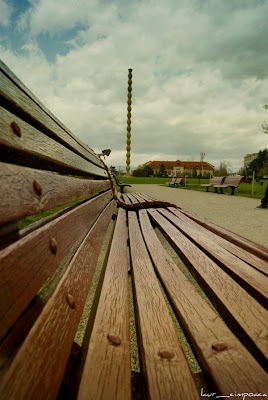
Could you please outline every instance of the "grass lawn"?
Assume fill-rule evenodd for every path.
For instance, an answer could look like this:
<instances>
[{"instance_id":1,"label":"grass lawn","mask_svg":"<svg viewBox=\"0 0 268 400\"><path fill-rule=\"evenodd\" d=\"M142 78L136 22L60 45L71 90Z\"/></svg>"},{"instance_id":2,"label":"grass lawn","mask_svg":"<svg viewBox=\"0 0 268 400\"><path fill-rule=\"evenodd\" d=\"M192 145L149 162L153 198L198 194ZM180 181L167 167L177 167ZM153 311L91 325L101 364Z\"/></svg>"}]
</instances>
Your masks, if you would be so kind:
<instances>
[{"instance_id":1,"label":"grass lawn","mask_svg":"<svg viewBox=\"0 0 268 400\"><path fill-rule=\"evenodd\" d=\"M262 187L258 182L255 182L254 192L252 195L252 184L244 183L240 184L239 187L235 189L235 195L240 196L247 197L256 198L260 199L264 197L265 190L268 183L268 180L260 180L264 183ZM130 184L152 184L165 185L166 183L171 181L171 178L146 177L135 177L129 176L131 177L120 177L118 181L124 182ZM180 186L179 189L183 189L200 191L204 191L207 189L199 186L202 184L209 183L209 179L203 179L187 178L187 186ZM223 189L224 193L231 193L231 188ZM210 189L210 191L214 191L214 189Z\"/></svg>"}]
</instances>

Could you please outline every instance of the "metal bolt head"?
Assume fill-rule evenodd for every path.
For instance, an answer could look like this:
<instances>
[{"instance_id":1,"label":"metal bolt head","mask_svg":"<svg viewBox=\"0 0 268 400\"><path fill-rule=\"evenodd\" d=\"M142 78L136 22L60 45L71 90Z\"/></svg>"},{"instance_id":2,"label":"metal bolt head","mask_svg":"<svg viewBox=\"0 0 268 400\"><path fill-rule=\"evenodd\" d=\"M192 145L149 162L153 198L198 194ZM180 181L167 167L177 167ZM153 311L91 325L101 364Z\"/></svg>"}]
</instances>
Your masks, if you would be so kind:
<instances>
[{"instance_id":1,"label":"metal bolt head","mask_svg":"<svg viewBox=\"0 0 268 400\"><path fill-rule=\"evenodd\" d=\"M212 349L218 351L222 351L228 348L227 343L223 342L220 342L212 344Z\"/></svg>"},{"instance_id":2,"label":"metal bolt head","mask_svg":"<svg viewBox=\"0 0 268 400\"><path fill-rule=\"evenodd\" d=\"M74 309L75 307L75 302L74 298L71 294L67 294L66 299L70 307Z\"/></svg>"},{"instance_id":3,"label":"metal bolt head","mask_svg":"<svg viewBox=\"0 0 268 400\"><path fill-rule=\"evenodd\" d=\"M36 180L34 180L33 183L33 187L36 194L40 197L42 194L42 187L38 181Z\"/></svg>"},{"instance_id":4,"label":"metal bolt head","mask_svg":"<svg viewBox=\"0 0 268 400\"><path fill-rule=\"evenodd\" d=\"M108 334L107 337L110 342L114 345L117 346L121 344L121 339L117 336L110 334Z\"/></svg>"},{"instance_id":5,"label":"metal bolt head","mask_svg":"<svg viewBox=\"0 0 268 400\"><path fill-rule=\"evenodd\" d=\"M159 354L161 358L170 360L170 359L174 358L175 354L171 351L167 350L160 350L158 354Z\"/></svg>"},{"instance_id":6,"label":"metal bolt head","mask_svg":"<svg viewBox=\"0 0 268 400\"><path fill-rule=\"evenodd\" d=\"M14 133L15 134L19 137L23 136L21 134L21 129L19 125L14 121L11 123L11 127Z\"/></svg>"},{"instance_id":7,"label":"metal bolt head","mask_svg":"<svg viewBox=\"0 0 268 400\"><path fill-rule=\"evenodd\" d=\"M55 239L53 238L51 238L50 241L50 248L52 253L55 254L57 253L57 243Z\"/></svg>"}]
</instances>

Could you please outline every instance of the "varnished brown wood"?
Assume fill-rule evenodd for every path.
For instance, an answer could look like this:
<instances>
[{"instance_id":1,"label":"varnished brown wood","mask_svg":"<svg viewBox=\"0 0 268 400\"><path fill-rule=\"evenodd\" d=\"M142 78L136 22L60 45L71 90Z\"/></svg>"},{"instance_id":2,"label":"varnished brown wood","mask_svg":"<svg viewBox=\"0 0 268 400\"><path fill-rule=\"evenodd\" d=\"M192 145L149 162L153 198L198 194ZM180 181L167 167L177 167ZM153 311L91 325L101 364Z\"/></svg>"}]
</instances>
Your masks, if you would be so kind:
<instances>
[{"instance_id":1,"label":"varnished brown wood","mask_svg":"<svg viewBox=\"0 0 268 400\"><path fill-rule=\"evenodd\" d=\"M224 248L222 246L220 242L218 242L209 236L204 230L202 232L200 225L196 224L190 220L187 221L180 217L180 212L175 210L174 209L174 214L166 210L160 210L161 213L178 228L185 234L212 259L218 263L225 271L233 276L242 285L262 304L267 308L268 304L268 279L264 279L263 274L253 268L242 260L238 258Z\"/></svg>"},{"instance_id":2,"label":"varnished brown wood","mask_svg":"<svg viewBox=\"0 0 268 400\"><path fill-rule=\"evenodd\" d=\"M146 210L139 210L139 217L143 234L148 250L163 284L174 307L190 337L198 356L217 389L218 393L225 395L235 392L260 392L264 393L267 387L267 375L252 356L201 296L198 293L195 288L187 279L164 249L160 241L157 237L151 224ZM220 346L221 343L226 343L226 346Z\"/></svg>"},{"instance_id":3,"label":"varnished brown wood","mask_svg":"<svg viewBox=\"0 0 268 400\"><path fill-rule=\"evenodd\" d=\"M111 193L108 192L84 203L38 229L30 233L18 241L3 249L0 254L0 338L4 335L48 278L55 270L62 259L68 252L71 247L103 208L104 208L111 198ZM52 240L55 240L57 244L57 251L53 255L52 244Z\"/></svg>"},{"instance_id":4,"label":"varnished brown wood","mask_svg":"<svg viewBox=\"0 0 268 400\"><path fill-rule=\"evenodd\" d=\"M181 210L184 214L209 230L215 233L249 252L267 261L268 261L268 249L248 239L217 225L208 221L201 217L183 210Z\"/></svg>"},{"instance_id":5,"label":"varnished brown wood","mask_svg":"<svg viewBox=\"0 0 268 400\"><path fill-rule=\"evenodd\" d=\"M0 224L5 224L12 221L15 221L25 216L34 214L43 211L87 197L91 196L101 191L110 189L110 182L107 180L94 180L74 178L47 172L0 162L0 180L1 178L0 193L1 202L0 205ZM40 195L36 192L35 187L37 181L41 191Z\"/></svg>"},{"instance_id":6,"label":"varnished brown wood","mask_svg":"<svg viewBox=\"0 0 268 400\"><path fill-rule=\"evenodd\" d=\"M252 354L263 363L267 362L268 351L267 342L267 330L268 312L235 281L213 261L184 235L162 215L158 211L149 209L148 212L150 216L167 238L188 267L195 273L207 294L212 302L218 309L226 320L241 330L240 334L243 335L243 339L255 354Z\"/></svg>"},{"instance_id":7,"label":"varnished brown wood","mask_svg":"<svg viewBox=\"0 0 268 400\"><path fill-rule=\"evenodd\" d=\"M110 203L94 225L78 250L55 291L46 305L17 354L13 362L3 378L0 388L1 400L18 399L22 400L35 399L56 399L78 325L101 248L103 240L114 210L114 204Z\"/></svg>"},{"instance_id":8,"label":"varnished brown wood","mask_svg":"<svg viewBox=\"0 0 268 400\"><path fill-rule=\"evenodd\" d=\"M94 175L107 178L107 173L102 166L104 165L98 166L90 162L38 130L2 107L0 107L0 144L3 148L5 152L10 151L14 157L13 153L16 152L23 154L28 165L32 162L36 166L35 159L38 158L38 162L48 163L48 167L44 169L51 169L51 164L56 166L63 167L67 169L73 169L78 176L80 170L90 175ZM20 126L21 132L21 137L15 136L11 125L14 121ZM9 153L3 154L5 161L8 161Z\"/></svg>"},{"instance_id":9,"label":"varnished brown wood","mask_svg":"<svg viewBox=\"0 0 268 400\"><path fill-rule=\"evenodd\" d=\"M175 208L168 208L173 213L192 227L197 228L200 233L201 237L207 237L215 243L218 244L226 250L257 269L262 272L266 275L268 275L268 264L267 262L251 253L248 252L225 239L217 235L197 224L183 213Z\"/></svg>"},{"instance_id":10,"label":"varnished brown wood","mask_svg":"<svg viewBox=\"0 0 268 400\"><path fill-rule=\"evenodd\" d=\"M17 115L21 115L24 120L31 121L31 124L42 128L43 131L49 134L58 140L64 143L74 151L95 164L101 166L101 162L95 153L94 154L90 148L85 145L81 145L80 141L68 130L62 128L61 124L50 116L53 114L47 112L23 90L8 77L6 75L0 67L0 99L2 99L1 103L15 111Z\"/></svg>"},{"instance_id":11,"label":"varnished brown wood","mask_svg":"<svg viewBox=\"0 0 268 400\"><path fill-rule=\"evenodd\" d=\"M131 263L133 272L135 293L141 341L140 346L143 359L147 384L148 398L156 400L159 399L171 400L180 399L198 399L199 395L183 352L176 332L170 316L154 272L152 264L144 243L135 212L129 211L128 216L131 258Z\"/></svg>"},{"instance_id":12,"label":"varnished brown wood","mask_svg":"<svg viewBox=\"0 0 268 400\"><path fill-rule=\"evenodd\" d=\"M119 209L114 235L109 256L102 289L94 324L90 339L89 347L79 391L78 400L96 400L100 399L119 400L124 400L131 399L131 376L130 353L129 311L128 306L128 272L127 241L126 210Z\"/></svg>"}]
</instances>

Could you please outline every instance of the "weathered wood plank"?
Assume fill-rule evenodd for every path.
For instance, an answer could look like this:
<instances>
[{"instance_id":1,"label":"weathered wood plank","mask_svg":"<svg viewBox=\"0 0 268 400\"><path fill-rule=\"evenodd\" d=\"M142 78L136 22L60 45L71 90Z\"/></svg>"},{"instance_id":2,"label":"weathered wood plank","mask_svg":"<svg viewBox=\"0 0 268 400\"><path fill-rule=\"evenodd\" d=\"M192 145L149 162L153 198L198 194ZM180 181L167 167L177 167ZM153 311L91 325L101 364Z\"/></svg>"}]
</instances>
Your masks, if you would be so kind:
<instances>
[{"instance_id":1,"label":"weathered wood plank","mask_svg":"<svg viewBox=\"0 0 268 400\"><path fill-rule=\"evenodd\" d=\"M267 261L268 261L268 249L250 240L228 230L215 224L208 221L201 217L183 210L180 210L190 218L209 230L218 235L253 254Z\"/></svg>"},{"instance_id":2,"label":"weathered wood plank","mask_svg":"<svg viewBox=\"0 0 268 400\"><path fill-rule=\"evenodd\" d=\"M160 241L157 237L151 224L146 210L139 210L139 217L143 234L148 250L171 302L176 312L188 333L202 363L217 389L219 394L225 395L236 392L253 392L264 393L267 387L267 375L252 356L201 296L199 294L164 249ZM218 343L226 344L226 348L220 352L216 350ZM233 378L235 375L235 382Z\"/></svg>"},{"instance_id":3,"label":"weathered wood plank","mask_svg":"<svg viewBox=\"0 0 268 400\"><path fill-rule=\"evenodd\" d=\"M139 193L132 193L132 196L139 202L139 206L145 207L144 206L148 205L146 200L145 199L141 197Z\"/></svg>"},{"instance_id":4,"label":"weathered wood plank","mask_svg":"<svg viewBox=\"0 0 268 400\"><path fill-rule=\"evenodd\" d=\"M126 195L132 204L132 206L139 206L140 203L139 202L132 194L128 194Z\"/></svg>"},{"instance_id":5,"label":"weathered wood plank","mask_svg":"<svg viewBox=\"0 0 268 400\"><path fill-rule=\"evenodd\" d=\"M0 253L0 337L2 338L47 279L55 270L63 258L79 237L93 221L97 216L100 211L104 208L111 198L111 193L107 192L82 204L53 221L48 223L37 230L30 233L18 241L3 249Z\"/></svg>"},{"instance_id":6,"label":"weathered wood plank","mask_svg":"<svg viewBox=\"0 0 268 400\"><path fill-rule=\"evenodd\" d=\"M90 399L95 400L99 399L120 400L124 400L131 399L131 376L130 343L129 313L128 304L128 268L127 243L126 210L119 209L115 230L110 252L97 311L91 336L86 360L78 395L79 400Z\"/></svg>"},{"instance_id":7,"label":"weathered wood plank","mask_svg":"<svg viewBox=\"0 0 268 400\"><path fill-rule=\"evenodd\" d=\"M213 242L219 245L231 253L254 267L266 275L268 275L268 263L262 259L258 257L253 254L246 251L237 246L225 239L217 235L201 226L185 215L180 211L173 208L169 208L169 212L170 211L188 224L194 228L197 228L201 236L210 238Z\"/></svg>"},{"instance_id":8,"label":"weathered wood plank","mask_svg":"<svg viewBox=\"0 0 268 400\"><path fill-rule=\"evenodd\" d=\"M1 400L18 399L22 400L35 399L56 399L64 373L80 318L91 282L103 241L114 210L114 203L110 203L103 212L94 225L78 250L61 280L57 288L46 305L17 354L14 360L4 376L0 388Z\"/></svg>"},{"instance_id":9,"label":"weathered wood plank","mask_svg":"<svg viewBox=\"0 0 268 400\"><path fill-rule=\"evenodd\" d=\"M156 400L159 399L198 399L199 395L183 352L174 326L153 269L152 264L144 243L135 212L129 212L128 217L130 242L131 262L133 272L136 302L141 342L141 352L144 363L148 394L148 398Z\"/></svg>"},{"instance_id":10,"label":"weathered wood plank","mask_svg":"<svg viewBox=\"0 0 268 400\"><path fill-rule=\"evenodd\" d=\"M0 224L4 224L13 221L15 221L25 216L37 213L90 196L110 188L110 184L109 180L96 180L82 179L70 177L33 169L0 162L0 177L1 181L0 192L1 203L0 204Z\"/></svg>"},{"instance_id":11,"label":"weathered wood plank","mask_svg":"<svg viewBox=\"0 0 268 400\"><path fill-rule=\"evenodd\" d=\"M253 355L260 360L262 364L267 363L268 350L267 343L267 330L268 312L236 282L213 261L174 226L162 215L158 211L149 209L148 212L154 223L158 226L180 256L185 264L195 273L211 301L221 313L225 320L243 337L243 341L254 354Z\"/></svg>"},{"instance_id":12,"label":"weathered wood plank","mask_svg":"<svg viewBox=\"0 0 268 400\"><path fill-rule=\"evenodd\" d=\"M52 163L62 168L85 172L90 175L94 175L104 177L108 176L102 165L101 167L94 164L85 159L51 138L44 134L10 112L1 107L0 108L0 145L4 147L5 151L9 150L13 153L18 152L24 155L26 159L25 162L34 163L35 167L38 167L38 163ZM12 126L13 121L20 127L21 136L16 135ZM8 152L7 155L3 154L4 159L9 157ZM43 169L50 169L49 166Z\"/></svg>"},{"instance_id":13,"label":"weathered wood plank","mask_svg":"<svg viewBox=\"0 0 268 400\"><path fill-rule=\"evenodd\" d=\"M240 285L245 287L264 307L268 308L268 279L264 279L263 274L256 270L246 263L232 254L220 245L204 231L200 231L200 225L189 222L180 217L180 212L173 209L174 213L167 210L160 210L161 213L179 229L185 234L212 259L224 269L229 274L238 281Z\"/></svg>"},{"instance_id":14,"label":"weathered wood plank","mask_svg":"<svg viewBox=\"0 0 268 400\"><path fill-rule=\"evenodd\" d=\"M16 114L18 114L24 119L29 121L37 127L39 127L46 133L53 136L57 140L64 143L76 152L95 164L101 166L101 162L95 153L94 154L90 148L80 142L67 128L63 128L61 124L53 118L51 113L46 111L39 104L41 103L35 101L23 90L8 77L6 75L0 67L0 99L2 99L1 103L6 104L10 103L12 105L12 109L16 108Z\"/></svg>"},{"instance_id":15,"label":"weathered wood plank","mask_svg":"<svg viewBox=\"0 0 268 400\"><path fill-rule=\"evenodd\" d=\"M83 147L85 148L85 150L91 153L95 156L95 154L93 150L86 144L81 141L76 137L73 134L64 124L53 115L27 87L24 84L0 59L0 70L20 89L31 99L53 120L76 141Z\"/></svg>"}]
</instances>

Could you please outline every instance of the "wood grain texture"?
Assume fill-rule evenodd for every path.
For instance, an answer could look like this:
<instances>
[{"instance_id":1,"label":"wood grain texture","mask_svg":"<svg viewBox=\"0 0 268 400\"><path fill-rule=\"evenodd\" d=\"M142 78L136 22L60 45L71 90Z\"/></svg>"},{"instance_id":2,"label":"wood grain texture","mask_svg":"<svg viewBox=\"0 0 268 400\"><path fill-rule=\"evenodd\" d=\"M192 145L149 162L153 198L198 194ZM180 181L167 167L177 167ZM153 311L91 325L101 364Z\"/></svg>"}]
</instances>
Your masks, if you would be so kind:
<instances>
[{"instance_id":1,"label":"wood grain texture","mask_svg":"<svg viewBox=\"0 0 268 400\"><path fill-rule=\"evenodd\" d=\"M148 250L162 282L176 312L187 331L202 363L217 389L220 394L225 395L236 392L260 392L264 393L267 387L267 375L257 362L207 303L199 294L194 287L188 280L165 250L157 237L151 224L146 210L139 210L139 217L143 234ZM223 351L217 351L213 350L212 346L218 343L227 343L227 348Z\"/></svg>"},{"instance_id":2,"label":"wood grain texture","mask_svg":"<svg viewBox=\"0 0 268 400\"><path fill-rule=\"evenodd\" d=\"M253 254L248 252L244 249L242 249L238 246L219 236L210 231L196 223L193 220L186 216L182 212L178 210L173 208L168 208L174 215L178 216L181 220L185 222L190 226L197 229L202 237L207 237L215 243L219 245L234 255L252 266L260 271L266 275L268 275L268 263L264 260L258 257Z\"/></svg>"},{"instance_id":3,"label":"wood grain texture","mask_svg":"<svg viewBox=\"0 0 268 400\"><path fill-rule=\"evenodd\" d=\"M146 249L142 235L140 230L135 212L129 211L128 216L129 232L130 240L131 262L133 273L137 311L141 341L141 352L144 364L148 393L147 398L155 400L160 399L170 400L179 399L199 399L199 395L183 352L174 326L157 280L154 271L149 255Z\"/></svg>"},{"instance_id":4,"label":"wood grain texture","mask_svg":"<svg viewBox=\"0 0 268 400\"><path fill-rule=\"evenodd\" d=\"M30 233L18 241L3 249L0 253L0 335L1 339L49 277L55 270L63 258L79 237L94 220L100 211L104 208L111 198L111 193L108 192L101 195L84 203L38 229ZM53 240L56 246L51 245Z\"/></svg>"},{"instance_id":5,"label":"wood grain texture","mask_svg":"<svg viewBox=\"0 0 268 400\"><path fill-rule=\"evenodd\" d=\"M183 216L180 219L181 213L174 209L172 213L166 210L160 210L161 213L207 254L229 274L237 280L241 286L243 286L266 308L268 308L268 279L263 276L263 274L251 267L251 266L235 256L227 250L204 230L197 224L189 220Z\"/></svg>"},{"instance_id":6,"label":"wood grain texture","mask_svg":"<svg viewBox=\"0 0 268 400\"><path fill-rule=\"evenodd\" d=\"M97 311L91 336L86 360L79 391L78 400L96 400L100 399L119 400L124 400L131 399L131 372L130 349L130 339L128 295L128 268L127 243L126 210L119 209L115 230L108 261Z\"/></svg>"},{"instance_id":7,"label":"wood grain texture","mask_svg":"<svg viewBox=\"0 0 268 400\"><path fill-rule=\"evenodd\" d=\"M140 204L138 200L131 194L128 194L126 195L132 204L132 208L134 205L134 207L138 207Z\"/></svg>"},{"instance_id":8,"label":"wood grain texture","mask_svg":"<svg viewBox=\"0 0 268 400\"><path fill-rule=\"evenodd\" d=\"M8 104L7 102L11 104L13 109L16 108L16 113L23 115L23 120L31 120L31 124L42 128L42 130L53 136L57 140L64 143L74 151L95 164L101 166L102 164L101 160L94 154L90 148L83 144L66 128L63 129L56 119L51 117L52 114L45 112L43 108L35 101L23 90L3 73L3 71L0 67L0 99L2 99L2 103Z\"/></svg>"},{"instance_id":9,"label":"wood grain texture","mask_svg":"<svg viewBox=\"0 0 268 400\"><path fill-rule=\"evenodd\" d=\"M268 312L236 282L205 254L162 215L157 210L148 210L149 215L164 234L187 266L196 273L205 291L212 302L217 307L225 318L227 315L227 320L231 318L231 324L236 323L243 334L243 341L246 341L253 351L255 356L263 362L267 362L268 350L267 342Z\"/></svg>"},{"instance_id":10,"label":"wood grain texture","mask_svg":"<svg viewBox=\"0 0 268 400\"><path fill-rule=\"evenodd\" d=\"M239 235L208 221L201 217L183 210L180 210L187 216L198 223L202 226L231 242L253 254L267 261L268 261L268 250L267 248Z\"/></svg>"},{"instance_id":11,"label":"wood grain texture","mask_svg":"<svg viewBox=\"0 0 268 400\"><path fill-rule=\"evenodd\" d=\"M43 211L87 197L91 196L101 191L107 190L111 187L109 180L96 180L82 179L70 177L33 169L0 162L0 177L1 181L0 192L0 224L4 224L13 221L15 221L25 216L34 214ZM41 189L40 195L35 189L34 182L38 182Z\"/></svg>"},{"instance_id":12,"label":"wood grain texture","mask_svg":"<svg viewBox=\"0 0 268 400\"><path fill-rule=\"evenodd\" d=\"M51 169L49 162L75 171L80 171L85 172L90 175L94 175L107 178L107 173L102 166L98 166L87 160L41 132L13 114L1 107L0 108L0 145L7 149L21 153L28 157L27 161L30 163L32 158L37 158L45 163L46 161L48 165L47 169ZM15 121L21 129L21 137L15 135L11 125Z\"/></svg>"},{"instance_id":13,"label":"wood grain texture","mask_svg":"<svg viewBox=\"0 0 268 400\"><path fill-rule=\"evenodd\" d=\"M0 387L1 400L20 399L45 399L56 399L60 386L76 332L82 313L84 305L105 235L114 211L114 203L110 203L101 215L90 231L72 260L60 283L43 310L17 354L13 362L4 377Z\"/></svg>"}]
</instances>

